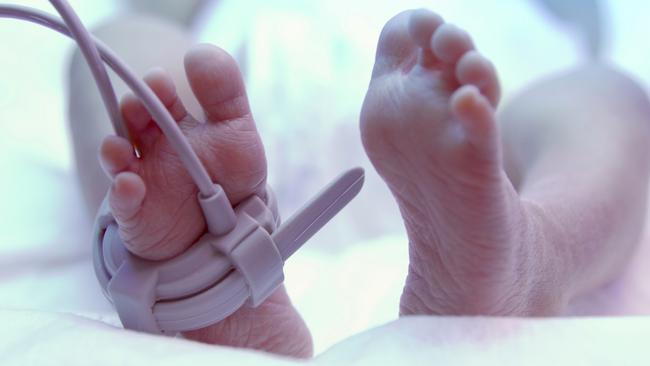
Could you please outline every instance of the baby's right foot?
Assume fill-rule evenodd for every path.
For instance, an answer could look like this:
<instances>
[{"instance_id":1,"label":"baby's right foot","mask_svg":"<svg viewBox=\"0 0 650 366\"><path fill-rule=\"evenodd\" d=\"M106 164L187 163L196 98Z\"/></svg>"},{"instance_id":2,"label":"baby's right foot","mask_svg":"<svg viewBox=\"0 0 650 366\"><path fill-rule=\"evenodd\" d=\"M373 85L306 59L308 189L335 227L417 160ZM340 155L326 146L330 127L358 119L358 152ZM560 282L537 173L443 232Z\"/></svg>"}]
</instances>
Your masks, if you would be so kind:
<instances>
[{"instance_id":1,"label":"baby's right foot","mask_svg":"<svg viewBox=\"0 0 650 366\"><path fill-rule=\"evenodd\" d=\"M142 155L140 159L135 157L130 143L123 138L112 136L105 139L100 151L102 166L113 180L109 195L109 205L119 227L119 234L130 251L144 258L155 260L166 259L182 253L206 231L205 223L197 198L198 190L173 149L140 101L132 95L125 98L121 105L124 119ZM242 77L234 60L224 51L210 45L200 45L190 51L185 58L186 73L194 94L204 110L208 120L203 124L190 116L177 95L172 79L162 71L151 73L145 79L176 121L213 180L221 185L234 206L253 194L262 195L266 184L266 164L263 147L250 110ZM311 336L305 324L291 303L282 285L258 308L243 307L222 322L206 328L185 333L186 337L209 343L257 349L294 357L309 357L312 352Z\"/></svg>"},{"instance_id":2,"label":"baby's right foot","mask_svg":"<svg viewBox=\"0 0 650 366\"><path fill-rule=\"evenodd\" d=\"M465 31L444 22L437 14L423 10L400 13L386 25L380 37L372 79L363 107L361 119L362 138L366 152L396 198L410 239L410 267L401 301L401 314L538 314L552 311L554 299L533 289L540 284L541 251L531 231L534 220L528 205L521 201L503 170L498 132L494 113L499 97L499 83L493 65L474 49L471 39Z\"/></svg>"}]
</instances>

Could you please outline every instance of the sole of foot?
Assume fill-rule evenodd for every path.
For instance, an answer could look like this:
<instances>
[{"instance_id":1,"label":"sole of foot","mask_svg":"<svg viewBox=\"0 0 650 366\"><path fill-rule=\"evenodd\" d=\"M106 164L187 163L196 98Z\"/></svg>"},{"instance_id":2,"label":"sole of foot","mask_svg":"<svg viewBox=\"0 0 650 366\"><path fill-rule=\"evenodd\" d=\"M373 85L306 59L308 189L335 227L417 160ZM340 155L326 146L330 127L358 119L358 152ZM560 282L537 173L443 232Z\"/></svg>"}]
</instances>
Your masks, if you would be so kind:
<instances>
[{"instance_id":1,"label":"sole of foot","mask_svg":"<svg viewBox=\"0 0 650 366\"><path fill-rule=\"evenodd\" d=\"M500 95L500 87L496 71L492 63L475 49L472 39L466 31L444 21L438 14L425 10L411 10L399 14L387 23L380 36L372 78L361 114L362 141L369 157L397 200L409 237L410 266L400 306L401 314L483 314L520 315L537 313L548 306L532 292L539 266L532 261L531 216L507 177L502 167L501 146L495 114Z\"/></svg>"}]
</instances>

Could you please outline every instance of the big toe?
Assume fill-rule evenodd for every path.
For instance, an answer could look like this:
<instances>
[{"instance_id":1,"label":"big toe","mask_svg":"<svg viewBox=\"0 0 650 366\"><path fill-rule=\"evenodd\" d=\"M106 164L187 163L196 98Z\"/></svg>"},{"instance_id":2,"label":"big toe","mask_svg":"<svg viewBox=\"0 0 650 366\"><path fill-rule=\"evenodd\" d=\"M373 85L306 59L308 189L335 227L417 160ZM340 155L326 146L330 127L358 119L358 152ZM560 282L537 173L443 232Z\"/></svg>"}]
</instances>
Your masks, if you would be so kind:
<instances>
[{"instance_id":1,"label":"big toe","mask_svg":"<svg viewBox=\"0 0 650 366\"><path fill-rule=\"evenodd\" d=\"M255 125L250 109L243 78L236 62L227 52L215 46L207 44L199 44L189 51L185 58L185 66L188 79L197 100L204 110L207 120L200 131L201 136L194 136L209 143L207 144L198 143L195 149L204 162L212 178L222 186L234 205L252 194L263 195L266 182L266 161L263 146Z\"/></svg>"},{"instance_id":2,"label":"big toe","mask_svg":"<svg viewBox=\"0 0 650 366\"><path fill-rule=\"evenodd\" d=\"M243 78L235 60L225 51L213 45L207 44L199 44L191 49L186 55L184 60L186 73L192 89L197 99L203 108L209 121L214 122L227 121L249 115L250 111Z\"/></svg>"}]
</instances>

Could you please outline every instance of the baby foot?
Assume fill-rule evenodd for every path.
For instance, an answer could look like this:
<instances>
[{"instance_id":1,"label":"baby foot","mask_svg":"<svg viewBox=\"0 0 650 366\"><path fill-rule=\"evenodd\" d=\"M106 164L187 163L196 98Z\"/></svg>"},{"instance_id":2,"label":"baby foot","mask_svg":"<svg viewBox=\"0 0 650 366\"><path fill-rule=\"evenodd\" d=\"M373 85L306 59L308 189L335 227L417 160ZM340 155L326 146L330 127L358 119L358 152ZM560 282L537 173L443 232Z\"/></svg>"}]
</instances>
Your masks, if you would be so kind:
<instances>
[{"instance_id":1,"label":"baby foot","mask_svg":"<svg viewBox=\"0 0 650 366\"><path fill-rule=\"evenodd\" d=\"M527 234L530 222L526 207L507 178L502 167L500 144L494 112L499 99L500 88L496 73L491 63L474 49L472 41L466 32L444 21L436 14L423 10L400 13L386 25L380 37L372 79L362 110L361 121L362 140L368 156L395 196L405 223L410 242L410 267L400 305L401 314L522 314L535 313L540 302L530 292L534 280L530 263L531 247Z\"/></svg>"},{"instance_id":2,"label":"baby foot","mask_svg":"<svg viewBox=\"0 0 650 366\"><path fill-rule=\"evenodd\" d=\"M198 190L171 146L140 101L134 95L126 95L121 104L123 117L142 156L137 159L128 140L115 136L107 137L101 146L100 157L103 168L113 180L109 195L109 205L118 224L120 235L131 252L147 259L158 260L179 255L206 231L205 223L197 198ZM208 120L202 124L189 115L176 93L173 81L164 71L156 70L146 75L145 80L177 122L213 180L222 186L234 206L252 194L262 194L265 188L267 172L263 146L250 111L242 77L234 60L222 50L206 44L196 47L186 55L185 66L188 79L196 98L203 108ZM285 290L281 286L266 302L256 309L243 308L217 325L186 333L186 337L211 343L259 349L290 356L307 357L311 355L312 347L310 335L303 321L291 304Z\"/></svg>"}]
</instances>

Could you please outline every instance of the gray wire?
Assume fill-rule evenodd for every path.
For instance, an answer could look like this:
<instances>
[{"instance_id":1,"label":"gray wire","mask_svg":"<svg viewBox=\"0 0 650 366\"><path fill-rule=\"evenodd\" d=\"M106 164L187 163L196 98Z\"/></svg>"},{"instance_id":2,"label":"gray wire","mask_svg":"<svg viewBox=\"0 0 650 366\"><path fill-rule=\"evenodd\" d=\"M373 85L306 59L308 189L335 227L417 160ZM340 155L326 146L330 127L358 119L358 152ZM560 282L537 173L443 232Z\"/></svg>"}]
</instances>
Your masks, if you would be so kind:
<instances>
[{"instance_id":1,"label":"gray wire","mask_svg":"<svg viewBox=\"0 0 650 366\"><path fill-rule=\"evenodd\" d=\"M117 99L114 90L98 51L91 39L89 34L85 29L79 18L66 1L50 0L50 2L59 13L64 21L68 26L72 38L76 40L82 53L86 60L97 85L115 131L117 135L123 137L132 142L127 128L125 127L120 114Z\"/></svg>"},{"instance_id":2,"label":"gray wire","mask_svg":"<svg viewBox=\"0 0 650 366\"><path fill-rule=\"evenodd\" d=\"M148 86L141 80L105 45L91 35L87 35L90 42L95 45L100 56L131 89L141 100L176 152L200 191L203 197L210 197L216 194L216 190L207 172L174 120L162 103ZM74 39L72 33L62 21L40 10L22 6L12 5L0 5L0 18L10 18L29 21L52 29ZM83 28L81 32L88 33Z\"/></svg>"}]
</instances>

